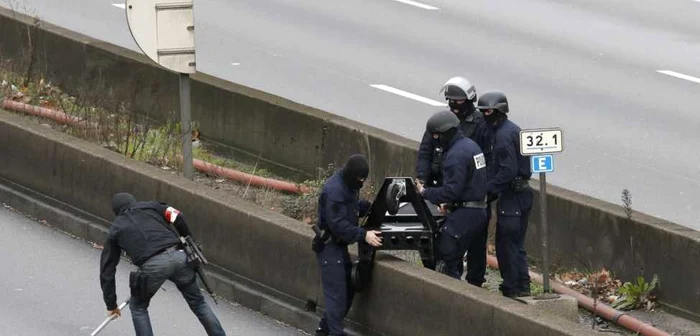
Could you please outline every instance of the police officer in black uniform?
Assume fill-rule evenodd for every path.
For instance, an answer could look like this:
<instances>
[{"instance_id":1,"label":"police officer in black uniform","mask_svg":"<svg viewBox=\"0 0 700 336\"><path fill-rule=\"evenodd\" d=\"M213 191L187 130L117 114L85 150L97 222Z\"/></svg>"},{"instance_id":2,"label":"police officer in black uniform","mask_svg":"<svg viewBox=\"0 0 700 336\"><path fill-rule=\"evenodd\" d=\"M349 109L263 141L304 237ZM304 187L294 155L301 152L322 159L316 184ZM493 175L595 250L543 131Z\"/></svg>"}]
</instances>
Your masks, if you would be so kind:
<instances>
[{"instance_id":1,"label":"police officer in black uniform","mask_svg":"<svg viewBox=\"0 0 700 336\"><path fill-rule=\"evenodd\" d=\"M441 91L448 102L449 108L458 118L460 123L459 128L464 136L473 139L476 129L482 118L482 113L476 109L474 105L477 99L475 86L467 79L463 77L452 77L443 86ZM433 138L432 134L426 131L419 146L417 166L417 178L428 186L438 186L440 178L440 158L444 151Z\"/></svg>"},{"instance_id":2,"label":"police officer in black uniform","mask_svg":"<svg viewBox=\"0 0 700 336\"><path fill-rule=\"evenodd\" d=\"M487 157L488 177L487 189L489 201L497 200L496 251L501 275L503 279L500 289L504 297L530 296L530 280L524 242L530 213L533 203L533 193L529 185L531 170L528 158L520 154L520 127L508 119L509 105L505 94L498 91L491 91L483 94L479 99L477 107L483 112L485 125L479 137L483 143L482 147Z\"/></svg>"},{"instance_id":3,"label":"police officer in black uniform","mask_svg":"<svg viewBox=\"0 0 700 336\"><path fill-rule=\"evenodd\" d=\"M463 136L459 129L460 121L454 113L446 110L436 113L428 120L426 129L445 150L445 154L441 170L444 179L442 185L438 187L425 187L421 182L417 181L417 190L423 198L435 204L445 204L448 211L445 222L440 229L440 234L436 243L436 256L439 261L437 270L459 280L463 272L463 257L466 251L474 244L480 242L481 236L487 224L486 205L486 164L484 156L478 145L472 140ZM473 278L468 266L467 279Z\"/></svg>"},{"instance_id":4,"label":"police officer in black uniform","mask_svg":"<svg viewBox=\"0 0 700 336\"><path fill-rule=\"evenodd\" d=\"M313 245L318 259L326 308L315 335L320 336L330 335L334 336L345 335L343 331L343 321L353 303L354 291L351 280L352 263L348 251L348 245L364 240L371 246L381 246L380 231L368 231L358 225L358 217L364 217L368 214L371 205L369 201L359 199L359 192L369 173L369 163L363 155L353 155L346 162L345 166L326 181L319 197L318 208L318 227L321 231L330 233L327 240L315 240Z\"/></svg>"},{"instance_id":5,"label":"police officer in black uniform","mask_svg":"<svg viewBox=\"0 0 700 336\"><path fill-rule=\"evenodd\" d=\"M467 78L457 76L449 79L443 86L441 91L448 102L449 108L459 119L459 129L464 136L473 140L478 133L478 128L483 126L482 114L475 106L477 95L475 87ZM431 134L426 131L421 142L418 152L417 169L417 179L427 186L436 187L441 185L440 165L443 159L444 148L440 147ZM468 282L476 286L480 286L485 282L487 245L488 235L488 224L470 246L467 254ZM435 265L424 265L430 269Z\"/></svg>"},{"instance_id":6,"label":"police officer in black uniform","mask_svg":"<svg viewBox=\"0 0 700 336\"><path fill-rule=\"evenodd\" d=\"M135 330L137 336L153 335L151 324L147 309L151 299L166 280L171 280L183 295L190 308L203 325L208 335L226 335L219 321L206 302L197 284L195 270L186 263L186 255L181 246L179 236L192 236L182 214L176 209L165 204L156 202L137 202L131 194L119 193L113 196L112 205L116 216L109 230L101 256L100 279L105 304L110 315L115 314L122 315L117 306L115 287L115 273L123 249L139 270L130 274L131 300L129 305Z\"/></svg>"}]
</instances>

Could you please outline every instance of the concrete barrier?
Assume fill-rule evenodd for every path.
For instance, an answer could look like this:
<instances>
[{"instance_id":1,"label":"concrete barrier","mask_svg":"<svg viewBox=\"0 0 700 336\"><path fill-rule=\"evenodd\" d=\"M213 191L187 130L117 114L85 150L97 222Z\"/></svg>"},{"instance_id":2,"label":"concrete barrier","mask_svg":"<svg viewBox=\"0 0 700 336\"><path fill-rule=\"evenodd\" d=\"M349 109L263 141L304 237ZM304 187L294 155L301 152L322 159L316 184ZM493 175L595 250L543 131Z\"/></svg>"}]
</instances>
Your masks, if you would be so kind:
<instances>
[{"instance_id":1,"label":"concrete barrier","mask_svg":"<svg viewBox=\"0 0 700 336\"><path fill-rule=\"evenodd\" d=\"M694 320L700 320L700 268L696 267L696 256L700 255L700 232L657 218L635 211L629 220L622 207L571 191L548 185L547 192L549 243L551 262L555 267L573 267L599 270L604 267L623 280L636 282L637 276L643 275L646 281L650 281L655 273L660 279L659 297L662 304L668 309L678 314ZM529 253L537 257L541 254L539 199L539 192L531 218L526 245Z\"/></svg>"},{"instance_id":2,"label":"concrete barrier","mask_svg":"<svg viewBox=\"0 0 700 336\"><path fill-rule=\"evenodd\" d=\"M205 138L228 145L274 164L298 171L308 176L315 175L317 169L331 163L341 163L349 154L361 152L371 159L371 177L377 181L388 175L413 175L417 143L393 134L275 96L203 74L197 74L193 77L192 94L193 120L198 122ZM621 207L556 187L548 187L549 194L551 255L556 267L598 268L607 267L623 280L631 280L640 274L649 280L653 274L659 274L662 285L659 292L662 304L700 320L700 268L691 267L700 248L700 232L636 212L630 220L626 220ZM103 104L125 101L141 113L160 119L177 117L177 76L152 64L145 56L44 23L33 34L33 54L26 41L27 31L33 31L31 18L0 9L0 56L22 59L32 59L32 70L73 92L110 92ZM536 202L527 241L531 257L538 259L540 239L538 233L539 210Z\"/></svg>"},{"instance_id":3,"label":"concrete barrier","mask_svg":"<svg viewBox=\"0 0 700 336\"><path fill-rule=\"evenodd\" d=\"M405 138L266 93L199 73L192 76L192 120L198 123L203 138L230 146L252 157L260 158L268 163L303 173L308 177L317 175L317 169L342 160L359 150L369 155L374 167L372 178L382 178L381 172L390 171L400 174L409 173L413 171L412 147L404 147ZM139 113L159 120L178 119L178 75L153 64L146 56L42 22L39 29L33 29L34 22L31 18L0 8L0 57L12 58L24 74L31 63L32 74L40 76L72 93L87 97L94 104L112 108L122 101ZM27 32L34 32L30 46L27 37Z\"/></svg>"},{"instance_id":4,"label":"concrete barrier","mask_svg":"<svg viewBox=\"0 0 700 336\"><path fill-rule=\"evenodd\" d=\"M128 191L140 199L157 199L178 206L191 224L192 232L202 244L217 273L214 289L228 298L266 312L293 325L309 328L309 314L302 311L307 301L318 301L320 297L319 272L310 244L312 234L307 225L222 192L196 183L144 163L135 161L95 145L45 127L25 118L0 111L0 157L4 158L0 170L0 178L12 182L11 188L30 191L63 206L64 210L80 209L99 221L59 221L54 224L78 236L103 241L104 230L96 229L112 218L110 199L115 192ZM590 333L587 328L557 316L546 315L528 306L386 255L378 259L373 284L368 292L358 296L349 318L358 334L375 335L544 335L582 335ZM279 302L273 310L263 307L263 302ZM15 200L12 204L33 207L32 202ZM8 192L5 186L0 192L5 198ZM100 298L96 298L96 306L102 305Z\"/></svg>"}]
</instances>

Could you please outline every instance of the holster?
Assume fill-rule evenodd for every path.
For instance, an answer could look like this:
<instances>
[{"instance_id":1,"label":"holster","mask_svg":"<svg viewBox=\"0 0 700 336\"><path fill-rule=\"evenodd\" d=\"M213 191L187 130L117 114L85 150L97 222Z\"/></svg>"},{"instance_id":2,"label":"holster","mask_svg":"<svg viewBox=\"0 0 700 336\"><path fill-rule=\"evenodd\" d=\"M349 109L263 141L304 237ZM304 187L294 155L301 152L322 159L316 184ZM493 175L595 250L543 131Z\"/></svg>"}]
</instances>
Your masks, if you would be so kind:
<instances>
[{"instance_id":1,"label":"holster","mask_svg":"<svg viewBox=\"0 0 700 336\"><path fill-rule=\"evenodd\" d=\"M511 190L518 192L522 191L530 187L529 183L529 179L526 179L520 176L516 176L513 180L510 185Z\"/></svg>"},{"instance_id":2,"label":"holster","mask_svg":"<svg viewBox=\"0 0 700 336\"><path fill-rule=\"evenodd\" d=\"M131 292L131 296L139 299L143 301L150 299L150 296L148 292L148 275L140 270L130 272L129 281L129 285Z\"/></svg>"},{"instance_id":3,"label":"holster","mask_svg":"<svg viewBox=\"0 0 700 336\"><path fill-rule=\"evenodd\" d=\"M324 250L326 242L329 238L330 234L328 230L321 230L318 224L313 224L312 228L315 234L315 236L312 241L312 250L317 253L321 253Z\"/></svg>"}]
</instances>

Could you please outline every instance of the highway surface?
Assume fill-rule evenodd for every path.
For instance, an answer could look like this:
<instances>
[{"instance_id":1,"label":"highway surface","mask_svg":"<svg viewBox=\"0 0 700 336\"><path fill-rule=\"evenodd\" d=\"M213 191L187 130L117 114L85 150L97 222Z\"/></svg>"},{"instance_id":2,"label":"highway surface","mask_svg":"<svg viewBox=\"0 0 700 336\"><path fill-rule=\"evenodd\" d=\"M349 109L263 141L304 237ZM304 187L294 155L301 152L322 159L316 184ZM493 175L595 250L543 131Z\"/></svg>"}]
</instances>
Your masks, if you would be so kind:
<instances>
[{"instance_id":1,"label":"highway surface","mask_svg":"<svg viewBox=\"0 0 700 336\"><path fill-rule=\"evenodd\" d=\"M696 0L478 0L451 1L443 0L351 0L344 1L312 0L195 0L195 16L198 71L253 87L418 140L428 117L444 105L437 91L448 78L461 74L476 83L478 93L498 88L508 95L511 106L510 118L524 128L562 127L565 152L555 156L555 171L546 177L553 184L618 204L623 188L631 190L634 209L700 230L700 157L696 150L700 145L700 1ZM129 32L122 0L11 0L19 10L27 11L47 21L92 37L139 51Z\"/></svg>"},{"instance_id":2,"label":"highway surface","mask_svg":"<svg viewBox=\"0 0 700 336\"><path fill-rule=\"evenodd\" d=\"M3 303L0 307L0 334L16 336L66 336L89 335L106 319L106 308L103 301L99 281L99 265L100 251L84 241L78 240L8 209L0 204L0 220L2 231L0 238L0 294ZM205 331L172 282L166 282L161 291L152 299L149 311L155 335L205 335ZM243 307L220 300L217 306L207 295L207 299L228 335L279 336L309 335ZM134 335L130 312L127 308L122 311L122 316L112 321L98 336ZM116 279L119 304L129 295L128 274L134 268L127 260L121 260Z\"/></svg>"}]
</instances>

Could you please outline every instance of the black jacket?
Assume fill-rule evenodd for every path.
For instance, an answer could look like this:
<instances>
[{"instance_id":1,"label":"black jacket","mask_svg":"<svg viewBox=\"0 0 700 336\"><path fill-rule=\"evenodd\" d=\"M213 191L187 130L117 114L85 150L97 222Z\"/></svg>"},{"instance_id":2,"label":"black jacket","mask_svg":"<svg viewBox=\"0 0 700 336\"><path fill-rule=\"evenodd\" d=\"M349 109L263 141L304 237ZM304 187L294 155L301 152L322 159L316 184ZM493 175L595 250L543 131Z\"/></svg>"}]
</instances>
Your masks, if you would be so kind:
<instances>
[{"instance_id":1,"label":"black jacket","mask_svg":"<svg viewBox=\"0 0 700 336\"><path fill-rule=\"evenodd\" d=\"M433 157L433 153L436 143L430 132L425 131L418 150L418 157L416 167L417 178L426 182L433 179L431 168ZM475 137L479 132L478 128L482 127L483 123L483 114L479 111L474 111L471 115L463 119L460 118L460 131L464 137L477 141Z\"/></svg>"},{"instance_id":2,"label":"black jacket","mask_svg":"<svg viewBox=\"0 0 700 336\"><path fill-rule=\"evenodd\" d=\"M192 235L182 215L175 209L165 204L156 202L137 202L121 209L114 220L109 230L101 256L100 279L104 300L108 310L112 310L117 307L115 286L115 279L116 267L120 260L121 252L125 252L136 266L140 266L151 257L164 249L180 243L179 236L175 233L174 228L182 236Z\"/></svg>"},{"instance_id":3,"label":"black jacket","mask_svg":"<svg viewBox=\"0 0 700 336\"><path fill-rule=\"evenodd\" d=\"M368 201L359 199L359 191L350 189L342 179L343 170L341 169L326 181L319 197L318 208L318 221L319 225L322 230L330 230L338 240L331 244L327 244L321 253L316 255L323 261L330 262L342 261L347 263L351 262L348 250L348 245L359 241L363 241L366 234L366 230L358 225L359 217L364 217L368 214L371 203Z\"/></svg>"},{"instance_id":4,"label":"black jacket","mask_svg":"<svg viewBox=\"0 0 700 336\"><path fill-rule=\"evenodd\" d=\"M513 179L519 176L529 180L532 176L529 157L523 156L520 152L520 127L508 119L504 119L496 125L490 125L480 128L479 141L486 157L488 175L487 190L488 194L497 195L508 189Z\"/></svg>"},{"instance_id":5,"label":"black jacket","mask_svg":"<svg viewBox=\"0 0 700 336\"><path fill-rule=\"evenodd\" d=\"M486 161L481 149L474 141L459 134L452 142L446 150L442 166L442 175L444 179L442 186L435 188L429 187L424 189L423 198L435 204L458 202L483 201L486 199L486 190L487 176Z\"/></svg>"}]
</instances>

